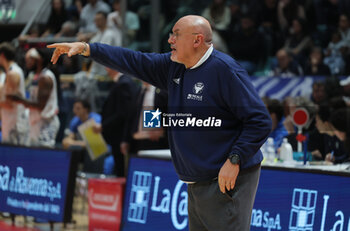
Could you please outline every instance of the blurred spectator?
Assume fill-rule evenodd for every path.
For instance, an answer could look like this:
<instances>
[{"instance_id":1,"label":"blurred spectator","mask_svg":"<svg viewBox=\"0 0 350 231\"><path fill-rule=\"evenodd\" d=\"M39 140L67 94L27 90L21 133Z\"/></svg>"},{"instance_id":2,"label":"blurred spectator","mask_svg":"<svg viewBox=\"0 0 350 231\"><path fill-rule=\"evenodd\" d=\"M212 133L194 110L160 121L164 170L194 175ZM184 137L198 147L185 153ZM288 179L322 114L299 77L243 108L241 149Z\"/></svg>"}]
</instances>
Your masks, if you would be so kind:
<instances>
[{"instance_id":1,"label":"blurred spectator","mask_svg":"<svg viewBox=\"0 0 350 231\"><path fill-rule=\"evenodd\" d=\"M41 37L51 36L55 35L60 31L63 24L68 18L67 12L65 7L65 3L64 0L51 0L51 12L44 32Z\"/></svg>"},{"instance_id":2,"label":"blurred spectator","mask_svg":"<svg viewBox=\"0 0 350 231\"><path fill-rule=\"evenodd\" d=\"M349 14L350 10L350 1L346 0L338 0L339 4L338 2L339 6L340 14Z\"/></svg>"},{"instance_id":3,"label":"blurred spectator","mask_svg":"<svg viewBox=\"0 0 350 231\"><path fill-rule=\"evenodd\" d=\"M87 62L89 63L84 66L84 64L82 70L75 74L74 77L75 92L74 93L75 97L84 100L88 101L91 106L92 111L100 111L96 108L98 108L97 103L97 98L99 91L97 85L97 79L92 76L89 71L89 70L91 66L91 62Z\"/></svg>"},{"instance_id":4,"label":"blurred spectator","mask_svg":"<svg viewBox=\"0 0 350 231\"><path fill-rule=\"evenodd\" d=\"M79 61L79 56L75 56L69 57L66 55L65 54L62 58L62 65L58 66L59 72L59 73L64 74L74 74L78 73L81 69L81 65Z\"/></svg>"},{"instance_id":5,"label":"blurred spectator","mask_svg":"<svg viewBox=\"0 0 350 231\"><path fill-rule=\"evenodd\" d=\"M288 28L290 28L294 19L297 18L305 19L305 11L302 5L299 5L296 0L280 0L278 4L278 9L277 9L279 24L282 31L287 32Z\"/></svg>"},{"instance_id":6,"label":"blurred spectator","mask_svg":"<svg viewBox=\"0 0 350 231\"><path fill-rule=\"evenodd\" d=\"M343 99L349 107L350 105L350 76L349 76L345 79L340 81L340 83L339 83L342 88L342 95Z\"/></svg>"},{"instance_id":7,"label":"blurred spectator","mask_svg":"<svg viewBox=\"0 0 350 231\"><path fill-rule=\"evenodd\" d=\"M350 25L348 16L344 14L343 14L339 16L339 23L338 30L340 33L341 37L341 41L343 41L344 42L346 47L349 48L350 46Z\"/></svg>"},{"instance_id":8,"label":"blurred spectator","mask_svg":"<svg viewBox=\"0 0 350 231\"><path fill-rule=\"evenodd\" d=\"M85 34L79 39L88 41L88 38L91 38L93 34L97 32L97 28L94 22L96 13L99 12L103 12L107 14L111 11L111 10L108 4L107 4L101 0L88 0L88 4L85 5L82 10L80 16L80 25L79 32Z\"/></svg>"},{"instance_id":9,"label":"blurred spectator","mask_svg":"<svg viewBox=\"0 0 350 231\"><path fill-rule=\"evenodd\" d=\"M232 1L237 3L239 7L239 11L243 14L255 14L257 10L257 8L258 2L261 0L232 0Z\"/></svg>"},{"instance_id":10,"label":"blurred spectator","mask_svg":"<svg viewBox=\"0 0 350 231\"><path fill-rule=\"evenodd\" d=\"M281 34L279 33L279 29L277 13L277 0L262 0L264 1L259 1L260 6L260 10L258 12L258 22L260 22L260 26L259 29L264 35L268 47L266 48L269 56L273 55L276 53L277 49L283 46L283 39L281 38Z\"/></svg>"},{"instance_id":11,"label":"blurred spectator","mask_svg":"<svg viewBox=\"0 0 350 231\"><path fill-rule=\"evenodd\" d=\"M274 140L275 150L277 150L281 145L284 137L288 135L288 131L284 127L283 123L285 119L283 112L283 107L280 101L276 99L268 99L266 102L266 106L270 114L270 116L272 120L272 130L269 136L273 138Z\"/></svg>"},{"instance_id":12,"label":"blurred spectator","mask_svg":"<svg viewBox=\"0 0 350 231\"><path fill-rule=\"evenodd\" d=\"M231 15L229 7L226 4L226 0L213 0L209 7L205 8L202 14L202 16L206 18L209 22L214 30L227 30L231 20Z\"/></svg>"},{"instance_id":13,"label":"blurred spectator","mask_svg":"<svg viewBox=\"0 0 350 231\"><path fill-rule=\"evenodd\" d=\"M336 111L331 114L330 122L335 129L334 133L338 138L340 140L344 143L346 154L344 152L344 157L341 162L346 162L350 161L350 155L349 157L350 149L350 109L348 108L344 108Z\"/></svg>"},{"instance_id":14,"label":"blurred spectator","mask_svg":"<svg viewBox=\"0 0 350 231\"><path fill-rule=\"evenodd\" d=\"M309 36L307 32L306 24L305 20L299 18L292 21L292 25L290 29L290 35L288 39L286 41L284 47L289 53L293 55L296 60L300 63L305 63L306 59L306 57L312 44L311 38Z\"/></svg>"},{"instance_id":15,"label":"blurred spectator","mask_svg":"<svg viewBox=\"0 0 350 231\"><path fill-rule=\"evenodd\" d=\"M341 36L339 32L334 32L332 35L332 39L328 45L325 55L324 62L330 69L332 75L339 75L343 73L345 68L345 63L343 59L343 54L342 56L343 49L346 45L344 41L341 40Z\"/></svg>"},{"instance_id":16,"label":"blurred spectator","mask_svg":"<svg viewBox=\"0 0 350 231\"><path fill-rule=\"evenodd\" d=\"M131 125L132 141L130 146L131 148L131 153L136 154L139 150L160 149L167 149L169 148L168 144L167 133L164 128L143 129L143 110L154 110L158 109L163 113L167 111L167 104L168 96L166 91L157 88L143 81L142 85L142 89L138 97L135 116L131 120Z\"/></svg>"},{"instance_id":17,"label":"blurred spectator","mask_svg":"<svg viewBox=\"0 0 350 231\"><path fill-rule=\"evenodd\" d=\"M323 57L322 48L318 47L314 47L311 52L309 56L309 58L306 64L304 71L306 76L326 76L331 74L330 71L329 67L323 63Z\"/></svg>"},{"instance_id":18,"label":"blurred spectator","mask_svg":"<svg viewBox=\"0 0 350 231\"><path fill-rule=\"evenodd\" d=\"M265 44L264 38L262 34L257 30L253 16L249 15L242 15L241 21L240 28L238 32L231 32L226 36L229 49L233 57L247 70L250 75L255 72L259 64L264 64L266 57L266 51L264 50Z\"/></svg>"},{"instance_id":19,"label":"blurred spectator","mask_svg":"<svg viewBox=\"0 0 350 231\"><path fill-rule=\"evenodd\" d=\"M47 68L49 62L48 57L44 50L32 48L27 51L25 58L26 60L26 67L33 72L30 73L28 79L28 87L30 94L30 100L27 100L20 96L16 95L9 95L8 98L15 102L21 103L26 107L30 109L30 134L29 134L31 145L36 146L41 146L54 147L57 133L58 132L60 123L57 115L58 113L58 104L57 85L55 76L52 71Z\"/></svg>"},{"instance_id":20,"label":"blurred spectator","mask_svg":"<svg viewBox=\"0 0 350 231\"><path fill-rule=\"evenodd\" d=\"M277 53L276 55L277 61L277 65L273 70L273 75L275 76L288 77L299 76L303 76L303 71L300 65L294 61L291 55L284 49L280 49Z\"/></svg>"},{"instance_id":21,"label":"blurred spectator","mask_svg":"<svg viewBox=\"0 0 350 231\"><path fill-rule=\"evenodd\" d=\"M319 105L315 119L316 122L315 125L319 134L318 136L316 132L310 133L308 147L312 154L314 159L319 160L326 160L324 159L330 160L331 155L337 162L342 162L343 156L345 152L344 147L340 140L335 136L334 131L335 131L329 120L332 112L333 112L334 108L330 103L324 103ZM343 101L343 108L345 104Z\"/></svg>"},{"instance_id":22,"label":"blurred spectator","mask_svg":"<svg viewBox=\"0 0 350 231\"><path fill-rule=\"evenodd\" d=\"M312 85L312 91L311 98L312 102L313 102L318 105L327 100L327 96L325 84L324 82L314 82Z\"/></svg>"},{"instance_id":23,"label":"blurred spectator","mask_svg":"<svg viewBox=\"0 0 350 231\"><path fill-rule=\"evenodd\" d=\"M91 38L90 42L93 43L97 42L102 43L103 43L114 46L121 46L122 39L121 34L121 33L115 31L108 28L107 27L107 17L106 13L102 12L99 12L95 14L95 24L98 29L98 32ZM98 76L103 76L107 74L107 73L104 66L94 61L93 60L90 73L93 76L100 75Z\"/></svg>"},{"instance_id":24,"label":"blurred spectator","mask_svg":"<svg viewBox=\"0 0 350 231\"><path fill-rule=\"evenodd\" d=\"M122 141L127 141L131 135L128 125L128 121L130 117L133 117L132 110L136 104L136 100L139 89L132 78L117 71L107 68L108 75L113 81L113 85L106 100L105 101L102 107L102 121L101 125L95 127L95 132L101 132L107 143L111 146L115 164L114 173L120 177L125 176L126 171L125 162L127 158L124 157L128 154L128 143Z\"/></svg>"},{"instance_id":25,"label":"blurred spectator","mask_svg":"<svg viewBox=\"0 0 350 231\"><path fill-rule=\"evenodd\" d=\"M55 36L56 37L75 37L77 32L77 28L75 23L71 21L67 21L63 23L61 29Z\"/></svg>"},{"instance_id":26,"label":"blurred spectator","mask_svg":"<svg viewBox=\"0 0 350 231\"><path fill-rule=\"evenodd\" d=\"M335 29L338 22L339 14L339 0L315 0L314 3L316 18L317 25L325 25L329 30L333 30Z\"/></svg>"},{"instance_id":27,"label":"blurred spectator","mask_svg":"<svg viewBox=\"0 0 350 231\"><path fill-rule=\"evenodd\" d=\"M38 38L40 36L41 32L38 24L33 24L29 30L27 34L18 36L19 42L23 43L27 42L25 41L32 38ZM27 49L28 48L28 44L26 44Z\"/></svg>"},{"instance_id":28,"label":"blurred spectator","mask_svg":"<svg viewBox=\"0 0 350 231\"><path fill-rule=\"evenodd\" d=\"M73 0L71 4L68 8L67 10L68 14L68 19L73 22L79 22L81 12L83 8L86 4L87 0Z\"/></svg>"},{"instance_id":29,"label":"blurred spectator","mask_svg":"<svg viewBox=\"0 0 350 231\"><path fill-rule=\"evenodd\" d=\"M212 40L214 48L223 52L228 52L227 44L218 32L219 31L226 31L228 28L231 21L231 14L230 9L226 4L226 0L213 0L211 4L206 8L204 10L202 14L202 16L206 18L208 20L212 27L213 31Z\"/></svg>"},{"instance_id":30,"label":"blurred spectator","mask_svg":"<svg viewBox=\"0 0 350 231\"><path fill-rule=\"evenodd\" d=\"M10 44L5 42L0 44L0 65L5 71L6 77L5 75L4 83L0 83L0 109L1 111L0 115L1 121L2 142L17 145L29 145L29 139L28 135L29 129L28 117L29 115L27 110L21 104L13 103L6 99L6 95L18 95L25 98L24 75L22 70L14 60L15 56L15 48Z\"/></svg>"},{"instance_id":31,"label":"blurred spectator","mask_svg":"<svg viewBox=\"0 0 350 231\"><path fill-rule=\"evenodd\" d=\"M228 8L229 6L231 17L230 15L231 20L230 21L229 30L236 31L239 25L240 18L242 14L240 10L238 1L234 1L230 0L228 2Z\"/></svg>"},{"instance_id":32,"label":"blurred spectator","mask_svg":"<svg viewBox=\"0 0 350 231\"><path fill-rule=\"evenodd\" d=\"M134 40L137 32L140 28L140 24L139 19L137 14L131 11L126 11L125 16L124 14L125 20L125 25L124 23L126 36L123 38L127 39L122 43L126 46L130 45ZM108 28L114 30L116 34L122 34L123 21L122 17L121 8L121 0L114 0L113 3L113 9L114 11L108 14L107 23Z\"/></svg>"},{"instance_id":33,"label":"blurred spectator","mask_svg":"<svg viewBox=\"0 0 350 231\"><path fill-rule=\"evenodd\" d=\"M74 101L73 110L74 116L70 123L69 128L69 134L63 139L62 144L65 149L67 149L73 146L85 147L85 143L80 135L78 131L78 127L85 122L90 119L93 119L98 125L101 124L101 117L100 115L96 113L91 111L91 107L88 101L79 99L78 99Z\"/></svg>"}]
</instances>

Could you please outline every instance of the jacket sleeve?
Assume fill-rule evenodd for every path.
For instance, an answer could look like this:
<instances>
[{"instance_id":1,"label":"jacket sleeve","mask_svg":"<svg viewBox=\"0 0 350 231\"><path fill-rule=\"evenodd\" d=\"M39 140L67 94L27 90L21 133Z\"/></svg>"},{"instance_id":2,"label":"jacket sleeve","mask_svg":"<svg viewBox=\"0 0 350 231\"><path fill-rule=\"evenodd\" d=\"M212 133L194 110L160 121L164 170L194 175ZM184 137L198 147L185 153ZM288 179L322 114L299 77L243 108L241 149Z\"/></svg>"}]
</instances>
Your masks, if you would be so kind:
<instances>
[{"instance_id":1,"label":"jacket sleeve","mask_svg":"<svg viewBox=\"0 0 350 231\"><path fill-rule=\"evenodd\" d=\"M116 47L105 44L95 43L90 44L90 56L94 61L123 73L133 76L151 84L162 89L167 89L167 79L171 62L169 53L165 54L148 53L144 53L120 47Z\"/></svg>"},{"instance_id":2,"label":"jacket sleeve","mask_svg":"<svg viewBox=\"0 0 350 231\"><path fill-rule=\"evenodd\" d=\"M228 82L223 87L225 104L227 104L234 117L240 121L241 125L241 133L233 145L230 154L237 154L240 156L241 166L244 166L247 161L254 155L257 153L262 145L266 140L271 131L271 118L264 104L251 83L247 72L242 69L238 69L238 71L233 71L225 74L230 75Z\"/></svg>"}]
</instances>

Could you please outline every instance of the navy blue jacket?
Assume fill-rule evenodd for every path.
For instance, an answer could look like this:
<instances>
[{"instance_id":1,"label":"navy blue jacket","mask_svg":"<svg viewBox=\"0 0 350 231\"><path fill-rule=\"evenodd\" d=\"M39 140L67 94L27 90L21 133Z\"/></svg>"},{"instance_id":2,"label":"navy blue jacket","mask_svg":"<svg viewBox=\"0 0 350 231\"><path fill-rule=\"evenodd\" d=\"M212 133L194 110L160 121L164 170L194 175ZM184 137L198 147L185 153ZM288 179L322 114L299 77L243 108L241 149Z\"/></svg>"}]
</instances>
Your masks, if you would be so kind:
<instances>
[{"instance_id":1,"label":"navy blue jacket","mask_svg":"<svg viewBox=\"0 0 350 231\"><path fill-rule=\"evenodd\" d=\"M214 49L209 58L201 65L194 69L186 69L184 65L170 60L170 53L162 54L136 52L128 49L95 43L90 45L90 55L93 60L124 73L137 77L153 85L168 91L168 114L180 112L189 114L197 119L205 119L209 118L214 121L221 119L220 127L215 128L201 127L169 127L169 143L175 168L181 180L198 182L212 179L218 176L221 167L231 154L239 154L241 162L241 169L247 168L260 163L263 158L259 149L268 136L271 130L271 121L267 110L250 81L247 72L232 58Z\"/></svg>"}]
</instances>

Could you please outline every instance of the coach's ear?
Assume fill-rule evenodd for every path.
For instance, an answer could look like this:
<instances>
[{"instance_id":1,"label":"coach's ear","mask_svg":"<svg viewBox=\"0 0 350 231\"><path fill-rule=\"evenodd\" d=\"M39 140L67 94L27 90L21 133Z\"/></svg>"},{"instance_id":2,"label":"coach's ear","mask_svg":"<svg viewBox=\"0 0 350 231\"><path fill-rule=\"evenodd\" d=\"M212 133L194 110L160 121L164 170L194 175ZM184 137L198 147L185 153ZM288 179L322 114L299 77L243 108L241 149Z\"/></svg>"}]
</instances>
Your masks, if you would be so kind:
<instances>
[{"instance_id":1,"label":"coach's ear","mask_svg":"<svg viewBox=\"0 0 350 231\"><path fill-rule=\"evenodd\" d=\"M196 48L200 46L200 45L204 43L204 36L201 34L196 34L195 36L194 43L194 47Z\"/></svg>"}]
</instances>

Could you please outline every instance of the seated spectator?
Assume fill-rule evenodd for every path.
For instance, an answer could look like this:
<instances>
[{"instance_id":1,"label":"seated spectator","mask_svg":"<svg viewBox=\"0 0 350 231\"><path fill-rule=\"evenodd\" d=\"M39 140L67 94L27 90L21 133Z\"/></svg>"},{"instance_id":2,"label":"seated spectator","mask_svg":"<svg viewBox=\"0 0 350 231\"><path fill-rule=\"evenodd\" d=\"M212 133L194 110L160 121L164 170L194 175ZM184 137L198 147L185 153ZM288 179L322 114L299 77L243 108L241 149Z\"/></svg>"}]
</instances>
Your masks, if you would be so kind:
<instances>
[{"instance_id":1,"label":"seated spectator","mask_svg":"<svg viewBox=\"0 0 350 231\"><path fill-rule=\"evenodd\" d=\"M350 160L350 154L349 156L350 150L350 109L348 108L344 108L336 111L331 114L330 122L335 129L334 133L338 138L340 140L344 143L345 149L344 157L341 162L349 162ZM333 156L334 157L329 159L334 162L338 160Z\"/></svg>"},{"instance_id":2,"label":"seated spectator","mask_svg":"<svg viewBox=\"0 0 350 231\"><path fill-rule=\"evenodd\" d=\"M95 24L98 29L98 32L91 38L90 42L93 43L97 42L102 43L103 43L114 46L121 46L122 38L122 37L121 33L118 33L114 30L109 29L107 26L107 14L103 12L99 12L95 14ZM103 76L108 75L104 66L94 61L93 61L91 65L90 75L95 76Z\"/></svg>"},{"instance_id":3,"label":"seated spectator","mask_svg":"<svg viewBox=\"0 0 350 231\"><path fill-rule=\"evenodd\" d=\"M226 0L213 0L211 4L211 5L204 9L202 16L206 18L212 26L213 32L212 40L214 48L223 52L228 52L227 44L221 36L219 32L220 31L226 31L229 27L231 20L231 16L230 9L226 4Z\"/></svg>"},{"instance_id":4,"label":"seated spectator","mask_svg":"<svg viewBox=\"0 0 350 231\"><path fill-rule=\"evenodd\" d=\"M77 28L75 23L71 21L67 21L63 23L61 28L59 32L54 36L56 37L75 37L77 32Z\"/></svg>"},{"instance_id":5,"label":"seated spectator","mask_svg":"<svg viewBox=\"0 0 350 231\"><path fill-rule=\"evenodd\" d=\"M311 100L312 102L318 105L327 100L327 96L325 83L323 82L314 82L312 85L312 89Z\"/></svg>"},{"instance_id":6,"label":"seated spectator","mask_svg":"<svg viewBox=\"0 0 350 231\"><path fill-rule=\"evenodd\" d=\"M101 116L95 112L91 112L91 107L88 101L77 99L74 104L73 107L73 112L75 116L73 118L70 123L69 130L69 134L63 139L62 144L65 149L68 149L69 147L76 146L85 147L85 143L82 139L78 132L78 127L85 122L90 119L93 119L97 124L101 124Z\"/></svg>"},{"instance_id":7,"label":"seated spectator","mask_svg":"<svg viewBox=\"0 0 350 231\"><path fill-rule=\"evenodd\" d=\"M231 20L231 17L230 10L226 4L226 0L213 0L211 4L206 8L204 10L202 14L202 16L206 18L209 22L214 30L227 30Z\"/></svg>"},{"instance_id":8,"label":"seated spectator","mask_svg":"<svg viewBox=\"0 0 350 231\"><path fill-rule=\"evenodd\" d=\"M60 31L62 26L64 22L66 22L68 18L66 9L65 8L65 1L63 0L51 0L51 13L49 17L48 21L46 25L45 31L42 35L42 37L51 36L55 35Z\"/></svg>"},{"instance_id":9,"label":"seated spectator","mask_svg":"<svg viewBox=\"0 0 350 231\"><path fill-rule=\"evenodd\" d=\"M339 75L343 73L345 68L345 63L343 59L343 54L345 45L347 44L345 42L341 40L341 36L339 32L335 32L332 34L332 38L328 46L325 55L324 62L330 69L332 75Z\"/></svg>"},{"instance_id":10,"label":"seated spectator","mask_svg":"<svg viewBox=\"0 0 350 231\"><path fill-rule=\"evenodd\" d=\"M284 41L279 30L279 27L277 13L277 0L265 0L257 2L260 4L260 8L258 16L258 22L260 22L260 25L259 30L263 32L265 39L267 43L267 51L269 56L273 56L277 51L277 49L283 46Z\"/></svg>"},{"instance_id":11,"label":"seated spectator","mask_svg":"<svg viewBox=\"0 0 350 231\"><path fill-rule=\"evenodd\" d=\"M103 12L107 14L111 11L111 10L108 4L101 0L88 0L88 2L83 8L80 15L80 25L78 37L78 40L83 41L89 41L89 40L97 31L98 30L94 22L96 13L99 12Z\"/></svg>"},{"instance_id":12,"label":"seated spectator","mask_svg":"<svg viewBox=\"0 0 350 231\"><path fill-rule=\"evenodd\" d=\"M345 41L343 42L345 43L347 48L349 48L350 46L350 24L348 16L344 14L343 14L339 16L339 19L338 30L341 36L341 41Z\"/></svg>"},{"instance_id":13,"label":"seated spectator","mask_svg":"<svg viewBox=\"0 0 350 231\"><path fill-rule=\"evenodd\" d=\"M312 44L311 38L308 35L306 27L306 23L304 19L299 18L292 21L292 25L290 29L291 32L284 45L284 47L289 53L293 55L296 60L300 63L304 63L306 61L306 57Z\"/></svg>"},{"instance_id":14,"label":"seated spectator","mask_svg":"<svg viewBox=\"0 0 350 231\"><path fill-rule=\"evenodd\" d=\"M78 23L79 21L81 12L83 8L86 4L87 0L73 0L71 4L67 9L68 16L68 20L73 21L71 22Z\"/></svg>"},{"instance_id":15,"label":"seated spectator","mask_svg":"<svg viewBox=\"0 0 350 231\"><path fill-rule=\"evenodd\" d=\"M346 102L347 106L350 106L350 76L349 76L345 79L340 81L339 83L342 88L342 96L344 101Z\"/></svg>"},{"instance_id":16,"label":"seated spectator","mask_svg":"<svg viewBox=\"0 0 350 231\"><path fill-rule=\"evenodd\" d=\"M309 139L309 149L310 149L314 159L319 160L325 160L337 162L338 163L343 161L346 156L344 156L345 151L344 147L342 143L335 135L335 130L329 121L331 114L334 109L329 103L324 103L319 105L315 119L316 123L315 125L320 135L317 136L316 133L310 134ZM346 105L343 101L343 107ZM333 160L330 158L334 158Z\"/></svg>"},{"instance_id":17,"label":"seated spectator","mask_svg":"<svg viewBox=\"0 0 350 231\"><path fill-rule=\"evenodd\" d=\"M277 60L277 66L273 68L273 76L288 77L299 76L303 76L303 71L300 65L294 61L291 55L284 49L281 49L277 52L276 56Z\"/></svg>"},{"instance_id":18,"label":"seated spectator","mask_svg":"<svg viewBox=\"0 0 350 231\"><path fill-rule=\"evenodd\" d=\"M117 33L121 34L122 33L123 25L125 26L125 31L126 35L123 39L125 38L127 40L123 41L123 46L129 46L134 40L138 30L140 29L140 24L139 19L137 14L131 11L127 11L125 14L125 24L123 24L121 11L121 0L114 0L113 3L113 9L114 11L108 14L107 20L107 24L108 28L113 29L117 35Z\"/></svg>"},{"instance_id":19,"label":"seated spectator","mask_svg":"<svg viewBox=\"0 0 350 231\"><path fill-rule=\"evenodd\" d=\"M319 26L326 26L327 31L328 30L332 30L336 29L337 24L339 20L339 9L340 11L339 4L339 0L319 0L314 2L316 20L316 24Z\"/></svg>"},{"instance_id":20,"label":"seated spectator","mask_svg":"<svg viewBox=\"0 0 350 231\"><path fill-rule=\"evenodd\" d=\"M305 19L305 11L303 6L299 4L296 0L280 0L278 4L277 12L278 14L278 19L281 30L287 33L288 28L290 28L294 19L296 18L300 18Z\"/></svg>"},{"instance_id":21,"label":"seated spectator","mask_svg":"<svg viewBox=\"0 0 350 231\"><path fill-rule=\"evenodd\" d=\"M285 118L283 114L283 107L280 101L276 99L270 99L266 101L266 106L270 114L270 116L272 120L272 130L269 137L272 137L274 140L275 150L277 150L281 145L284 137L288 135L288 131L285 128L283 124Z\"/></svg>"},{"instance_id":22,"label":"seated spectator","mask_svg":"<svg viewBox=\"0 0 350 231\"><path fill-rule=\"evenodd\" d=\"M256 71L259 64L264 64L266 57L266 51L263 49L265 44L264 38L262 34L257 30L253 16L247 14L242 16L240 23L240 28L238 32L232 32L225 37L228 38L227 43L229 47L230 52L235 59L251 74Z\"/></svg>"},{"instance_id":23,"label":"seated spectator","mask_svg":"<svg viewBox=\"0 0 350 231\"><path fill-rule=\"evenodd\" d=\"M309 58L307 62L304 70L304 74L307 76L326 76L331 74L330 71L329 67L323 63L323 56L322 49L319 47L314 47L311 52L309 56Z\"/></svg>"}]
</instances>

